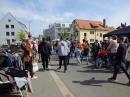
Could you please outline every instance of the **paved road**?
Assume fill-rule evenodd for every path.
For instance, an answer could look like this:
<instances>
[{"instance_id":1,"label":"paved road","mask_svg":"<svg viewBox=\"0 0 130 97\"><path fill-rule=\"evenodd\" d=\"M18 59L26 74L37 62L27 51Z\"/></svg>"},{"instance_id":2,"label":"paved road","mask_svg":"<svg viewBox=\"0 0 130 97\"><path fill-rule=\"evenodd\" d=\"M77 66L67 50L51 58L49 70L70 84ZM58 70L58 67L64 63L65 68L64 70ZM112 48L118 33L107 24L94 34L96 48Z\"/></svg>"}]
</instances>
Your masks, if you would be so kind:
<instances>
[{"instance_id":1,"label":"paved road","mask_svg":"<svg viewBox=\"0 0 130 97\"><path fill-rule=\"evenodd\" d=\"M70 65L68 67L68 72L66 74L62 72L64 69L64 65L61 70L55 71L56 73L68 88L74 96L75 97L130 97L130 86L129 86L125 83L128 83L128 80L124 73L120 72L120 73L117 78L118 82L114 83L111 83L106 80L113 75L112 74L111 68L104 68L98 69L92 65L93 61L90 57L89 60L89 65L86 65L85 60L85 58L83 64L81 66L77 66L77 62L75 58L70 60ZM55 54L53 57L52 55L52 62L51 67L55 70L57 67L58 69L58 58Z\"/></svg>"}]
</instances>

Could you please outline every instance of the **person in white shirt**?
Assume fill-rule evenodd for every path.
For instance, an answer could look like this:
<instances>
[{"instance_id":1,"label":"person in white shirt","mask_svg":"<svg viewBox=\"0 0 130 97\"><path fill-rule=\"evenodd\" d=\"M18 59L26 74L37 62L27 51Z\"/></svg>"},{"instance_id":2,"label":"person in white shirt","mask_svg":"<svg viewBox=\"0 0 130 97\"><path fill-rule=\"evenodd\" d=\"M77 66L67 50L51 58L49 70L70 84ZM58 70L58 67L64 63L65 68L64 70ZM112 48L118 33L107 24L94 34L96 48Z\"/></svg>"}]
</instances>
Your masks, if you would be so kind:
<instances>
[{"instance_id":1,"label":"person in white shirt","mask_svg":"<svg viewBox=\"0 0 130 97\"><path fill-rule=\"evenodd\" d=\"M125 59L126 59L126 69L128 70L130 68L130 41L129 39L128 44L129 46L128 46Z\"/></svg>"}]
</instances>

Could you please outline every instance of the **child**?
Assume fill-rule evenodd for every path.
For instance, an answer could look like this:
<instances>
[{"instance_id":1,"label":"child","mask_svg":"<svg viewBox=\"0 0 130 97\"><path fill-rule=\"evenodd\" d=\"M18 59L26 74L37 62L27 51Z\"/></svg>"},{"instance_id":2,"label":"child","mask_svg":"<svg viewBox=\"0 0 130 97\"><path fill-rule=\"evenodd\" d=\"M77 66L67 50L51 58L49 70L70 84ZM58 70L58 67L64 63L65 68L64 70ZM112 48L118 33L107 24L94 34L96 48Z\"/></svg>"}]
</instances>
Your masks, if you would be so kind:
<instances>
[{"instance_id":1,"label":"child","mask_svg":"<svg viewBox=\"0 0 130 97\"><path fill-rule=\"evenodd\" d=\"M101 52L98 54L98 58L102 58L103 62L104 63L107 59L107 51L106 53L104 48L101 48Z\"/></svg>"}]
</instances>

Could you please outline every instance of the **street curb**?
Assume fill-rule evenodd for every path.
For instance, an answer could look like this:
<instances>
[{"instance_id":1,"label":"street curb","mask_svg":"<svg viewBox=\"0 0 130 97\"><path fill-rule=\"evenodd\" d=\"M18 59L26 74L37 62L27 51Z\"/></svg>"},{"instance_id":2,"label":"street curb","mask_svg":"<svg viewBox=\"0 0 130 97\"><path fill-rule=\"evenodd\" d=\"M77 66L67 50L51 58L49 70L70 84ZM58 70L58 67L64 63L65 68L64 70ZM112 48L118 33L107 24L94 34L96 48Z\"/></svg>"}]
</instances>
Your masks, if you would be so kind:
<instances>
[{"instance_id":1,"label":"street curb","mask_svg":"<svg viewBox=\"0 0 130 97\"><path fill-rule=\"evenodd\" d=\"M51 75L59 89L63 96L64 97L75 97L73 95L65 85L60 79L57 74L53 71L49 71ZM53 69L51 68L53 67L49 66L50 69Z\"/></svg>"}]
</instances>

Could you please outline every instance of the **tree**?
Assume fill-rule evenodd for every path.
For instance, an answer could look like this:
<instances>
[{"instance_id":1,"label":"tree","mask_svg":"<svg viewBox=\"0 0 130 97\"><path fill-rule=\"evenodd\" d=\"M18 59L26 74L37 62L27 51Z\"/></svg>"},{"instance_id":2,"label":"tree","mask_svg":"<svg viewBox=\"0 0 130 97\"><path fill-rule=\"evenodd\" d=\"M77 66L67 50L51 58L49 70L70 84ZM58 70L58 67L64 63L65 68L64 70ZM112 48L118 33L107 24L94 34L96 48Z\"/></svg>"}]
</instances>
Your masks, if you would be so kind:
<instances>
[{"instance_id":1,"label":"tree","mask_svg":"<svg viewBox=\"0 0 130 97\"><path fill-rule=\"evenodd\" d=\"M35 40L39 38L37 37L31 37Z\"/></svg>"},{"instance_id":2,"label":"tree","mask_svg":"<svg viewBox=\"0 0 130 97\"><path fill-rule=\"evenodd\" d=\"M62 31L60 36L64 38L67 38L67 32L65 32L63 33Z\"/></svg>"},{"instance_id":3,"label":"tree","mask_svg":"<svg viewBox=\"0 0 130 97\"><path fill-rule=\"evenodd\" d=\"M16 37L17 40L22 41L24 40L22 39L28 38L26 36L27 32L26 34L22 29L20 33L19 31Z\"/></svg>"},{"instance_id":4,"label":"tree","mask_svg":"<svg viewBox=\"0 0 130 97\"><path fill-rule=\"evenodd\" d=\"M51 41L51 40L50 36L47 36L46 39L46 41Z\"/></svg>"}]
</instances>

